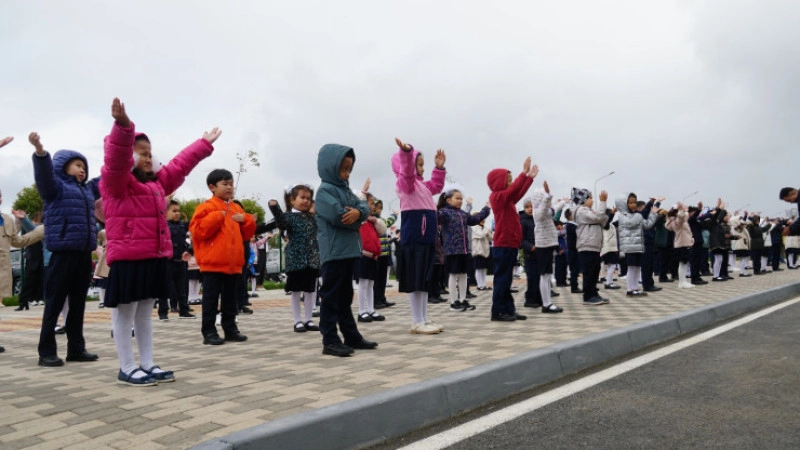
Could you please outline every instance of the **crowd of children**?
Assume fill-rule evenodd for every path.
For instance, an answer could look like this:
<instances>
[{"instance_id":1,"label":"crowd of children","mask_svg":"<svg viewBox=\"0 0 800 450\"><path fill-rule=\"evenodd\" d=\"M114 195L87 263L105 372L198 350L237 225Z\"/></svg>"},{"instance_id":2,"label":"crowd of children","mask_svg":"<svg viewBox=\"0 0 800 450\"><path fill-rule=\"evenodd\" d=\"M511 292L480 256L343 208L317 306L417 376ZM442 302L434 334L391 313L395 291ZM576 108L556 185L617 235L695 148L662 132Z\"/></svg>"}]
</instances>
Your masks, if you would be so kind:
<instances>
[{"instance_id":1,"label":"crowd of children","mask_svg":"<svg viewBox=\"0 0 800 450\"><path fill-rule=\"evenodd\" d=\"M323 355L345 356L379 347L360 333L358 323L382 322L387 318L376 310L394 305L385 295L390 269L394 265L399 291L409 295L411 334L439 334L446 328L428 316L428 303L438 303L438 279L446 278L452 312L474 311L468 280L472 275L479 291L492 290L490 321L511 322L527 319L516 310L511 281L520 256L528 279L524 305L550 315L565 311L551 300L557 295L553 282L583 296L585 306L610 304L597 287L616 291L615 274L625 278L626 296L636 298L661 290L652 281L656 263L660 282L678 281L678 287L687 289L708 283L701 277L711 274L713 282L729 281L731 265L741 278L779 270L784 255L788 269L798 269L800 222L728 212L720 199L713 209L679 203L668 209L661 209L662 198L640 201L634 192L618 198L610 208L605 190L595 200L590 190L574 188L568 198L555 199L546 180L523 201L540 170L527 158L516 178L507 168L492 169L485 180L491 192L487 205L473 213L461 187L445 186L445 151L433 153L434 168L426 182L424 155L399 138L391 161L403 232L390 233L398 212L382 218L383 204L370 190L369 178L358 193L349 186L357 155L352 147L327 143L318 152L319 189L301 183L287 187L283 196L285 212L274 198L267 203L275 222L259 225L234 197L233 173L224 169L213 169L205 179L212 196L196 208L190 221L183 220L179 202L170 198L200 161L211 155L221 130L214 128L162 165L153 157L150 137L136 130L121 101L114 99L110 110L114 123L106 142L101 176L90 180L88 160L78 151L62 150L49 155L36 132L30 134L37 189L44 202L43 215L28 221L24 212L0 216L0 269L6 272L8 246L28 246L43 238L42 249L31 247L28 251L48 255L47 270L37 278L44 291L24 290L18 311L36 298L45 298L39 346L39 365L50 367L64 365L57 353L55 330L59 313L66 310L67 361L90 362L99 358L87 350L83 334L84 297L92 277L100 293L100 307L110 308L121 383L143 387L176 380L174 374L153 362L152 306L157 303L159 319L166 321L171 311L183 318L194 318L190 304L202 304L201 336L207 346L248 340L237 325L237 314L250 314L247 285L263 278L266 238L254 236L276 227L288 242L285 249L286 291L290 292L293 332L321 332ZM782 188L779 197L786 202L797 203L797 188ZM135 360L129 330L133 329L140 361ZM358 289L358 314L353 315L354 282ZM0 276L0 293L9 294L6 276ZM493 286L486 283L487 270L494 270ZM92 251L99 259L92 276ZM320 306L318 326L313 319L316 305ZM485 225L493 212L494 227ZM31 232L19 237L19 227Z\"/></svg>"}]
</instances>

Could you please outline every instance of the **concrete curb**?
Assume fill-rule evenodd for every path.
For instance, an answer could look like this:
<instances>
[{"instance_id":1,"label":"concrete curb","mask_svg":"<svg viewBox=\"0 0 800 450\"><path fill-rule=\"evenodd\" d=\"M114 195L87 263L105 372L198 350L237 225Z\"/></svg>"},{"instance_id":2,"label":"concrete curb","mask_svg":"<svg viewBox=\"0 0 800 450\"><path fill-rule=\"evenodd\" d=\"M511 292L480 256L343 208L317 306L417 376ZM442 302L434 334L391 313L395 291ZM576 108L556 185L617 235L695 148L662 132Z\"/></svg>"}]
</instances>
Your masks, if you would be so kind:
<instances>
[{"instance_id":1,"label":"concrete curb","mask_svg":"<svg viewBox=\"0 0 800 450\"><path fill-rule=\"evenodd\" d=\"M687 311L659 319L590 335L425 381L359 398L313 411L284 418L199 444L194 449L276 449L295 448L300 441L307 448L343 449L365 447L437 422L467 411L578 372L646 347L782 301L800 294L800 282L798 282Z\"/></svg>"}]
</instances>

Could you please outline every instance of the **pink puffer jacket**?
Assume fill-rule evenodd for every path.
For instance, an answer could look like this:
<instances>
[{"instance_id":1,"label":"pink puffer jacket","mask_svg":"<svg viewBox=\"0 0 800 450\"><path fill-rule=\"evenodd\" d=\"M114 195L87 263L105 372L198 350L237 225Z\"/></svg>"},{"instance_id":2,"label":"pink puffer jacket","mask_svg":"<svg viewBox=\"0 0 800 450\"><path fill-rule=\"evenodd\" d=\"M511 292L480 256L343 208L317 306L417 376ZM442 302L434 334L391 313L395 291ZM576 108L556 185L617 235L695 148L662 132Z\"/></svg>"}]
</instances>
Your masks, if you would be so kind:
<instances>
[{"instance_id":1,"label":"pink puffer jacket","mask_svg":"<svg viewBox=\"0 0 800 450\"><path fill-rule=\"evenodd\" d=\"M105 138L105 148L104 165L101 170L100 190L103 201L103 208L106 220L107 243L106 258L108 264L121 260L141 260L153 258L170 258L172 254L172 246L170 234L166 221L166 195L172 193L183 184L186 177L197 164L212 153L213 147L207 140L200 138L183 150L159 170L157 181L143 183L138 181L131 172L133 165L133 150L135 134L135 126L125 129L114 123L110 135Z\"/></svg>"}]
</instances>

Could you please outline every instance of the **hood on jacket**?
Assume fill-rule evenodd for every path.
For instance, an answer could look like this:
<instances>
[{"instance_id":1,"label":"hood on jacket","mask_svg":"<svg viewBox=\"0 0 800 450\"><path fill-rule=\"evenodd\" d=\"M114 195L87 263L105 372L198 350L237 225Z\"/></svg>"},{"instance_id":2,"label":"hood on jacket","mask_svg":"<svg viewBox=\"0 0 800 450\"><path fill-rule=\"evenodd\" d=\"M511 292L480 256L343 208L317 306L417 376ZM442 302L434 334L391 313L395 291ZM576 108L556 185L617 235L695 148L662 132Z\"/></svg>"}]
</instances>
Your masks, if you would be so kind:
<instances>
[{"instance_id":1,"label":"hood on jacket","mask_svg":"<svg viewBox=\"0 0 800 450\"><path fill-rule=\"evenodd\" d=\"M401 174L401 170L400 153L404 150L400 150L394 153L391 160L392 169L396 177ZM422 155L419 151L412 149L412 157L414 162L415 178L422 180L425 179L416 172L416 161L419 155Z\"/></svg>"},{"instance_id":2,"label":"hood on jacket","mask_svg":"<svg viewBox=\"0 0 800 450\"><path fill-rule=\"evenodd\" d=\"M151 150L151 155L152 173L158 173L162 169L163 165L156 157ZM134 135L136 140L142 139L150 143L149 137L144 133L140 132L136 132ZM133 167L135 167L139 160L139 156L134 150L133 155Z\"/></svg>"},{"instance_id":3,"label":"hood on jacket","mask_svg":"<svg viewBox=\"0 0 800 450\"><path fill-rule=\"evenodd\" d=\"M619 197L615 198L615 205L619 212L625 212L632 213L637 211L629 211L627 204L628 200L631 196L635 196L635 193L630 193L624 197Z\"/></svg>"},{"instance_id":4,"label":"hood on jacket","mask_svg":"<svg viewBox=\"0 0 800 450\"><path fill-rule=\"evenodd\" d=\"M89 168L87 159L79 152L72 150L60 150L54 153L52 158L54 173L62 180L67 181L75 178L66 174L66 167L70 160L79 159L84 163L86 169L86 175L81 185L85 184L89 179Z\"/></svg>"},{"instance_id":5,"label":"hood on jacket","mask_svg":"<svg viewBox=\"0 0 800 450\"><path fill-rule=\"evenodd\" d=\"M546 194L543 189L535 189L531 196L532 205L534 209L540 209L540 208L544 202Z\"/></svg>"},{"instance_id":6,"label":"hood on jacket","mask_svg":"<svg viewBox=\"0 0 800 450\"><path fill-rule=\"evenodd\" d=\"M349 183L339 176L339 169L344 158L350 156L355 164L355 154L353 148L337 144L325 144L319 151L317 164L318 174L322 181L330 184L349 188Z\"/></svg>"},{"instance_id":7,"label":"hood on jacket","mask_svg":"<svg viewBox=\"0 0 800 450\"><path fill-rule=\"evenodd\" d=\"M487 184L491 191L495 192L505 190L507 187L507 183L508 175L510 171L506 169L493 169L488 173L487 178Z\"/></svg>"}]
</instances>

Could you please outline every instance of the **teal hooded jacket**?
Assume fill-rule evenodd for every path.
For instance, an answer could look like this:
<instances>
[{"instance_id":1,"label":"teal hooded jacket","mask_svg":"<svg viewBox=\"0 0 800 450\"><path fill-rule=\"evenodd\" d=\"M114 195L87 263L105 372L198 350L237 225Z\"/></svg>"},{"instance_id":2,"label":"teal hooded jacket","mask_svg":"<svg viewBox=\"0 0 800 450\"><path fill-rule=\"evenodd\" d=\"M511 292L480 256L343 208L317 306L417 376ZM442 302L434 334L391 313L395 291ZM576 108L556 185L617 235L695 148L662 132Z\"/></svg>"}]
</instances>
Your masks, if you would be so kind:
<instances>
[{"instance_id":1,"label":"teal hooded jacket","mask_svg":"<svg viewBox=\"0 0 800 450\"><path fill-rule=\"evenodd\" d=\"M339 176L339 169L344 158L350 156L355 163L355 154L352 148L336 144L326 144L319 150L317 166L321 184L316 194L315 203L317 230L321 263L352 258L360 258L362 248L359 230L360 226L369 216L370 211L366 202L360 199L350 188L348 182ZM360 219L349 225L342 224L342 215L347 213L347 206L358 209L361 213Z\"/></svg>"}]
</instances>

